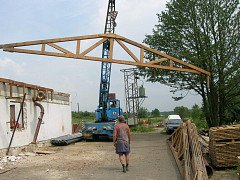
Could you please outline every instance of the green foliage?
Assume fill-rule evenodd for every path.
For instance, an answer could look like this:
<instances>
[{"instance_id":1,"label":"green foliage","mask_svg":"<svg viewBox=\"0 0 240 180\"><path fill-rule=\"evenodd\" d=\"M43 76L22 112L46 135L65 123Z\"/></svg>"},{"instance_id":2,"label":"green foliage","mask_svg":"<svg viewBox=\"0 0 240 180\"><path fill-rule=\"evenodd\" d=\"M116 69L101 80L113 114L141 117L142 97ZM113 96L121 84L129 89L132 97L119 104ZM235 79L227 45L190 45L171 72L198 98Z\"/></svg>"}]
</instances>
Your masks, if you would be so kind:
<instances>
[{"instance_id":1,"label":"green foliage","mask_svg":"<svg viewBox=\"0 0 240 180\"><path fill-rule=\"evenodd\" d=\"M72 111L72 124L77 124L81 122L83 120L87 122L91 122L94 121L95 115L95 113L94 112L82 111L78 112L80 113Z\"/></svg>"},{"instance_id":2,"label":"green foliage","mask_svg":"<svg viewBox=\"0 0 240 180\"><path fill-rule=\"evenodd\" d=\"M159 117L160 116L160 112L156 107L153 111L152 109L151 116L154 117Z\"/></svg>"},{"instance_id":3,"label":"green foliage","mask_svg":"<svg viewBox=\"0 0 240 180\"><path fill-rule=\"evenodd\" d=\"M183 120L188 117L190 116L190 112L188 108L183 106L179 106L181 107L175 107L174 109L174 113L180 116Z\"/></svg>"},{"instance_id":4,"label":"green foliage","mask_svg":"<svg viewBox=\"0 0 240 180\"><path fill-rule=\"evenodd\" d=\"M129 114L126 112L124 112L123 117L124 115L125 119L128 119L129 118Z\"/></svg>"},{"instance_id":5,"label":"green foliage","mask_svg":"<svg viewBox=\"0 0 240 180\"><path fill-rule=\"evenodd\" d=\"M167 116L175 113L174 112L174 111L165 111L160 113L162 114L161 115L168 117Z\"/></svg>"},{"instance_id":6,"label":"green foliage","mask_svg":"<svg viewBox=\"0 0 240 180\"><path fill-rule=\"evenodd\" d=\"M138 126L131 127L131 131L134 132L138 132L143 133L155 131L154 130L153 128L142 125L136 125Z\"/></svg>"},{"instance_id":7,"label":"green foliage","mask_svg":"<svg viewBox=\"0 0 240 180\"><path fill-rule=\"evenodd\" d=\"M199 106L195 104L190 111L191 117L191 119L195 124L198 129L208 129L208 125L206 119L204 118L204 114L202 110Z\"/></svg>"},{"instance_id":8,"label":"green foliage","mask_svg":"<svg viewBox=\"0 0 240 180\"><path fill-rule=\"evenodd\" d=\"M148 119L148 124L151 125L156 125L164 121L166 121L164 120L168 117L164 116L159 116L161 117L148 117L147 121Z\"/></svg>"},{"instance_id":9,"label":"green foliage","mask_svg":"<svg viewBox=\"0 0 240 180\"><path fill-rule=\"evenodd\" d=\"M240 63L239 59L240 55L240 25L239 21L240 17L240 12L239 10L240 0L230 0L226 1L218 0L175 0L167 2L167 9L158 15L159 22L155 27L152 35L147 35L144 42L153 48L183 60L188 63L195 65L210 72L211 75L208 88L205 76L188 73L182 73L175 71L170 71L162 69L146 68L141 68L142 75L152 82L159 82L171 86L175 101L183 98L183 93L192 90L202 96L203 100L203 112L209 126L215 126L223 124L227 124L240 121L239 115L240 105ZM148 53L146 58L150 60L160 59L162 57L157 57L151 53ZM169 61L165 61L160 65L169 65Z\"/></svg>"},{"instance_id":10,"label":"green foliage","mask_svg":"<svg viewBox=\"0 0 240 180\"><path fill-rule=\"evenodd\" d=\"M204 118L204 115L202 109L196 104L192 107L191 112L191 118L194 119L199 119L199 120Z\"/></svg>"},{"instance_id":11,"label":"green foliage","mask_svg":"<svg viewBox=\"0 0 240 180\"><path fill-rule=\"evenodd\" d=\"M202 108L201 108L197 105L196 104L191 108L193 109L188 109L188 108L183 106L177 107L176 106L174 110L175 114L176 114L180 115L182 119L187 120L191 120L194 124L195 122L196 127L199 129L208 129L208 125L203 113Z\"/></svg>"},{"instance_id":12,"label":"green foliage","mask_svg":"<svg viewBox=\"0 0 240 180\"><path fill-rule=\"evenodd\" d=\"M139 107L138 116L140 118L144 118L148 117L148 112L147 108L141 107L140 109Z\"/></svg>"},{"instance_id":13,"label":"green foliage","mask_svg":"<svg viewBox=\"0 0 240 180\"><path fill-rule=\"evenodd\" d=\"M193 119L192 121L196 126L198 129L208 129L208 125L206 120L204 118L203 120L197 119Z\"/></svg>"}]
</instances>

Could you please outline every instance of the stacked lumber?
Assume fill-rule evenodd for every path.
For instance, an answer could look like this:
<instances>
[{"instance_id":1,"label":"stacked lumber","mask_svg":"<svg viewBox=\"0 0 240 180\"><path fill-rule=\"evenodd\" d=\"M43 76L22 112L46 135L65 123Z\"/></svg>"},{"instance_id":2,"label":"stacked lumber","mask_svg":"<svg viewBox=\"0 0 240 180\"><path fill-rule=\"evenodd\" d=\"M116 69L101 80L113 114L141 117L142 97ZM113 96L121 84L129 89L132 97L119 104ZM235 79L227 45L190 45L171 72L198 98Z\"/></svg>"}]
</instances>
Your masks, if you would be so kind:
<instances>
[{"instance_id":1,"label":"stacked lumber","mask_svg":"<svg viewBox=\"0 0 240 180\"><path fill-rule=\"evenodd\" d=\"M200 135L199 133L199 141L201 145L202 153L205 154L209 154L209 137L208 136Z\"/></svg>"},{"instance_id":2,"label":"stacked lumber","mask_svg":"<svg viewBox=\"0 0 240 180\"><path fill-rule=\"evenodd\" d=\"M237 171L238 169L237 173L239 177L240 180L240 156L237 157L238 164L238 168Z\"/></svg>"},{"instance_id":3,"label":"stacked lumber","mask_svg":"<svg viewBox=\"0 0 240 180\"><path fill-rule=\"evenodd\" d=\"M237 163L237 158L240 154L240 123L239 125L235 125L223 127L215 127L210 129L209 135L210 139L209 144L209 152L212 162L215 167L230 167L237 166L238 162Z\"/></svg>"},{"instance_id":4,"label":"stacked lumber","mask_svg":"<svg viewBox=\"0 0 240 180\"><path fill-rule=\"evenodd\" d=\"M206 169L206 164L201 149L201 145L200 143L198 133L195 124L189 121L184 123L176 130L174 132L169 138L168 141L169 146L172 152L178 166L180 172L184 180L206 180L208 179L208 175Z\"/></svg>"}]
</instances>

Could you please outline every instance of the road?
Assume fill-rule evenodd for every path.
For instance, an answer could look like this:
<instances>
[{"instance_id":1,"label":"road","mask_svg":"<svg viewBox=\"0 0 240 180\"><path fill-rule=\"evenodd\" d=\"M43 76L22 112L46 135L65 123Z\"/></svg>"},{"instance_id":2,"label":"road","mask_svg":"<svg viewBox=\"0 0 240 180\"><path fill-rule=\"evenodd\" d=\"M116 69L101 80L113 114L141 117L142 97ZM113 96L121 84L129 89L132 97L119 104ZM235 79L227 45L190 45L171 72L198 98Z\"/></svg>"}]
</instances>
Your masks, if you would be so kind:
<instances>
[{"instance_id":1,"label":"road","mask_svg":"<svg viewBox=\"0 0 240 180\"><path fill-rule=\"evenodd\" d=\"M53 147L43 148L46 150L55 151L56 153L48 155L38 156L33 156L22 158L16 165L17 168L0 175L0 180L12 180L27 179L31 180L58 179L71 179L75 180L84 179L91 179L108 180L112 179L151 180L176 180L181 179L179 172L166 141L168 136L159 132L153 132L155 133L133 134L132 136L130 162L130 168L129 172L125 173L122 172L122 168L119 162L118 157L115 153L113 143L109 141L107 142L79 142L68 146L60 147Z\"/></svg>"}]
</instances>

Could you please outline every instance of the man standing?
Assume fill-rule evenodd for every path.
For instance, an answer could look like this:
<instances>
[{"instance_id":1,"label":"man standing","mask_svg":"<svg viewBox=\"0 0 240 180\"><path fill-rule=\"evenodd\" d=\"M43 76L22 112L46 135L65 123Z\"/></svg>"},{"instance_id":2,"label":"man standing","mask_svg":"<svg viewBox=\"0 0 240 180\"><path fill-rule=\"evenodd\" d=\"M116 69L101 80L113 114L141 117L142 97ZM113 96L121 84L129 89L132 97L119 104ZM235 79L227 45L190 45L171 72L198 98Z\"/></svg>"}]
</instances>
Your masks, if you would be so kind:
<instances>
[{"instance_id":1,"label":"man standing","mask_svg":"<svg viewBox=\"0 0 240 180\"><path fill-rule=\"evenodd\" d=\"M130 144L130 130L128 125L124 123L124 116L119 116L118 118L118 122L115 126L114 128L113 139L114 146L116 147L116 152L119 156L120 163L122 164L124 174L125 173L129 170L129 162ZM124 163L124 155L125 157L126 166Z\"/></svg>"}]
</instances>

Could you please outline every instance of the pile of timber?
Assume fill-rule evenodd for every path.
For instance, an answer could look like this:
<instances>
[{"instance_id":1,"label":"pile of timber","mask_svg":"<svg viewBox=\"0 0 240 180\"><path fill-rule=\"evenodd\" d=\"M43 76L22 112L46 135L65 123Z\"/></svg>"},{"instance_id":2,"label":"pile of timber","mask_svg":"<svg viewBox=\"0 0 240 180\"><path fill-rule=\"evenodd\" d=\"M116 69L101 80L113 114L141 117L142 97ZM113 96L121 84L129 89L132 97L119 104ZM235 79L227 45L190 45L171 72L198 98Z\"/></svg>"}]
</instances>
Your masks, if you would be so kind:
<instances>
[{"instance_id":1,"label":"pile of timber","mask_svg":"<svg viewBox=\"0 0 240 180\"><path fill-rule=\"evenodd\" d=\"M238 169L237 173L239 177L240 180L240 156L237 157L238 164L238 168L237 171Z\"/></svg>"},{"instance_id":2,"label":"pile of timber","mask_svg":"<svg viewBox=\"0 0 240 180\"><path fill-rule=\"evenodd\" d=\"M235 125L223 127L216 127L210 128L209 137L210 137L209 146L209 152L212 162L212 164L216 167L231 167L236 166L238 165L237 158L240 154L240 123L239 125Z\"/></svg>"},{"instance_id":3,"label":"pile of timber","mask_svg":"<svg viewBox=\"0 0 240 180\"><path fill-rule=\"evenodd\" d=\"M199 134L199 141L201 145L202 151L202 152L204 155L209 154L209 137L204 135Z\"/></svg>"},{"instance_id":4,"label":"pile of timber","mask_svg":"<svg viewBox=\"0 0 240 180\"><path fill-rule=\"evenodd\" d=\"M206 180L208 179L207 168L206 170L208 164L207 163L203 156L202 151L202 147L199 140L199 137L195 124L189 121L185 123L184 123L172 134L168 140L168 143L171 150L178 166L180 172L184 180L193 180L191 179L200 180ZM209 175L213 173L209 171Z\"/></svg>"}]
</instances>

